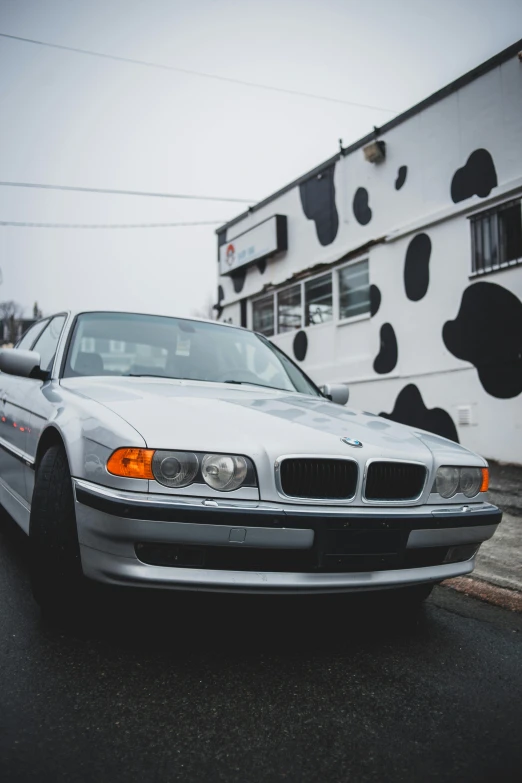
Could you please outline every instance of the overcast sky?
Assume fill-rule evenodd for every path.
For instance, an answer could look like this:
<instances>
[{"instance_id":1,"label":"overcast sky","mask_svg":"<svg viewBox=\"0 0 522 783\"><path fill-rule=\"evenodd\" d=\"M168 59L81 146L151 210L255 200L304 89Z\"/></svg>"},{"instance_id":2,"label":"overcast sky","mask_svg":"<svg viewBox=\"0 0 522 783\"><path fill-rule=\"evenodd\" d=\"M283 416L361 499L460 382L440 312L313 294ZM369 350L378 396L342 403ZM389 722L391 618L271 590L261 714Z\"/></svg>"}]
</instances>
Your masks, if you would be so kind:
<instances>
[{"instance_id":1,"label":"overcast sky","mask_svg":"<svg viewBox=\"0 0 522 783\"><path fill-rule=\"evenodd\" d=\"M383 109L364 109L72 53L0 38L0 180L181 193L259 200L335 153L340 136L347 145L515 41L522 31L522 2L515 0L376 0L370 3L333 0L0 0L0 32L373 105ZM189 315L215 301L217 280L215 226L94 230L0 227L0 300L17 300L29 315L35 299L46 314L67 307L125 308ZM0 187L0 221L67 223L132 223L227 220L244 210L241 204L70 193Z\"/></svg>"}]
</instances>

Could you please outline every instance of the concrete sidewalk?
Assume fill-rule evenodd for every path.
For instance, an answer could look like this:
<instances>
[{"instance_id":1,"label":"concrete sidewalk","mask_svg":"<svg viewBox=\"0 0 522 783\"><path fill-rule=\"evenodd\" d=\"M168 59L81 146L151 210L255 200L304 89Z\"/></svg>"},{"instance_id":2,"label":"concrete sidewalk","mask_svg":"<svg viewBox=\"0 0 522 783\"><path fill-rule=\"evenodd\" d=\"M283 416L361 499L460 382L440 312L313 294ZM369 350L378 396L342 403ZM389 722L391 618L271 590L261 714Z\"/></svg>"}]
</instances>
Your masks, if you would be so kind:
<instances>
[{"instance_id":1,"label":"concrete sidewalk","mask_svg":"<svg viewBox=\"0 0 522 783\"><path fill-rule=\"evenodd\" d=\"M501 588L522 592L522 468L490 462L490 501L498 506L503 512L503 520L493 538L483 544L477 557L477 565L471 577ZM469 587L469 579L451 581Z\"/></svg>"}]
</instances>

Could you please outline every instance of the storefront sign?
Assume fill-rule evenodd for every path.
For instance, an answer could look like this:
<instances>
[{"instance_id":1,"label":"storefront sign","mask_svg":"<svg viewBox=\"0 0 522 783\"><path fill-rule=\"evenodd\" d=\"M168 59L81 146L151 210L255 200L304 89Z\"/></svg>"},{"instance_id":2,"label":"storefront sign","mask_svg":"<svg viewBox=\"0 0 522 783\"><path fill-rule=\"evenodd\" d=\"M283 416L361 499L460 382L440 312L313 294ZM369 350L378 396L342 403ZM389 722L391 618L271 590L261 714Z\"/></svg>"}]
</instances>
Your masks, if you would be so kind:
<instances>
[{"instance_id":1,"label":"storefront sign","mask_svg":"<svg viewBox=\"0 0 522 783\"><path fill-rule=\"evenodd\" d=\"M219 248L219 262L220 274L225 275L254 262L283 251L287 250L287 218L283 215L275 215L229 240Z\"/></svg>"}]
</instances>

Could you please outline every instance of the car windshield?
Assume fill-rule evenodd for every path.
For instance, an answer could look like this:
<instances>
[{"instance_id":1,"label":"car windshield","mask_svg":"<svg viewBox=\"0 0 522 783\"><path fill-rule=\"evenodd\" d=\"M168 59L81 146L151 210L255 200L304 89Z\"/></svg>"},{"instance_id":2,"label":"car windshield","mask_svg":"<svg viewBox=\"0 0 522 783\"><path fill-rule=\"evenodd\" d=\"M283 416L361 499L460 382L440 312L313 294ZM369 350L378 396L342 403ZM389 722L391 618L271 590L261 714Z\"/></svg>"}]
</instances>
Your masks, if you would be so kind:
<instances>
[{"instance_id":1,"label":"car windshield","mask_svg":"<svg viewBox=\"0 0 522 783\"><path fill-rule=\"evenodd\" d=\"M320 396L320 392L301 370L264 337L255 333L218 324L169 317L123 313L98 312L79 315L68 350L63 377L96 376L123 376L171 378L237 384L249 384Z\"/></svg>"}]
</instances>

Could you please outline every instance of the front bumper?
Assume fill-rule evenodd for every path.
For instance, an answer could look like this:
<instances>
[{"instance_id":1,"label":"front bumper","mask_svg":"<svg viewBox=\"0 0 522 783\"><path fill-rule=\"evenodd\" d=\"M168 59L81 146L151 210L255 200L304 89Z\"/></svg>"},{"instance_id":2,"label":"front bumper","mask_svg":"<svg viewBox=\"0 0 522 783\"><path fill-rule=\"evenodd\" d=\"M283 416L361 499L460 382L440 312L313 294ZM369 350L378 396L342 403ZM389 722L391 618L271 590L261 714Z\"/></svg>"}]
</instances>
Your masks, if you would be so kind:
<instances>
[{"instance_id":1,"label":"front bumper","mask_svg":"<svg viewBox=\"0 0 522 783\"><path fill-rule=\"evenodd\" d=\"M185 498L118 491L80 480L74 480L78 531L84 573L89 578L105 583L191 590L284 593L340 592L390 588L425 582L435 582L472 572L475 557L458 562L443 562L445 548L478 545L492 536L501 520L501 511L486 502L454 507L431 506L376 508L298 506L289 504ZM281 562L307 562L306 570L284 565L281 570L260 568L200 567L195 562L189 567L152 563L139 554L153 547L220 553L226 561L241 562L243 555L237 550L250 550L249 555L275 553ZM435 564L434 554L441 552L441 560ZM374 540L379 543L370 551Z\"/></svg>"}]
</instances>

